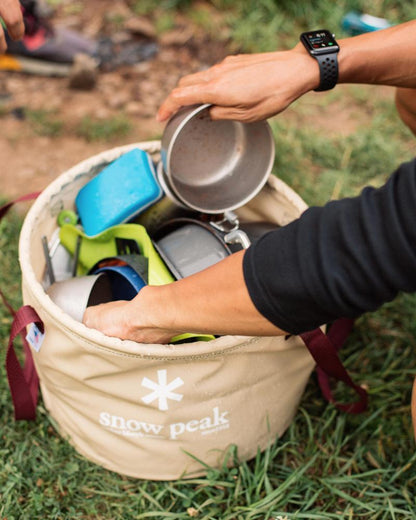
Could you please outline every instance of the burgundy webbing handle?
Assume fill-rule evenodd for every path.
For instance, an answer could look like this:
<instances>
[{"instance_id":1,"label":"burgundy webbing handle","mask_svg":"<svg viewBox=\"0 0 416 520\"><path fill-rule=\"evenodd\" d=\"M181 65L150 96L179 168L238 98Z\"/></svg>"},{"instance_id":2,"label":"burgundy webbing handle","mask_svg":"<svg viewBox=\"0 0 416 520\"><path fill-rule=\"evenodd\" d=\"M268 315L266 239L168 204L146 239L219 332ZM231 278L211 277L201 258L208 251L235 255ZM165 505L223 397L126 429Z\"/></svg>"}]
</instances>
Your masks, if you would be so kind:
<instances>
[{"instance_id":1,"label":"burgundy webbing handle","mask_svg":"<svg viewBox=\"0 0 416 520\"><path fill-rule=\"evenodd\" d=\"M318 379L323 395L328 401L333 403L339 409L354 414L361 413L367 409L368 399L368 395L364 388L354 383L339 358L337 350L341 347L348 335L352 327L352 320L346 319L341 319L334 322L327 335L319 328L300 335L316 363ZM354 390L359 397L358 401L351 403L338 403L333 396L329 381L330 377L343 382Z\"/></svg>"},{"instance_id":2,"label":"burgundy webbing handle","mask_svg":"<svg viewBox=\"0 0 416 520\"><path fill-rule=\"evenodd\" d=\"M8 347L6 357L6 370L14 408L15 420L31 420L35 419L38 394L39 382L30 348L25 338L26 332L26 326L31 323L36 323L40 331L43 332L43 324L33 307L25 306L21 308L16 312L0 289L0 296L8 310L14 317L11 329ZM22 196L0 207L0 221L14 205L19 202L34 200L41 192L33 192ZM25 356L24 367L22 368L19 362L14 349L14 340L19 333L21 335L23 343Z\"/></svg>"},{"instance_id":3,"label":"burgundy webbing handle","mask_svg":"<svg viewBox=\"0 0 416 520\"><path fill-rule=\"evenodd\" d=\"M30 348L25 338L26 326L32 323L36 324L42 334L44 331L43 323L34 309L27 305L22 307L15 313L10 335L6 357L6 370L14 408L15 420L34 420L36 416L36 408L38 396L39 380L37 375ZM24 367L21 366L14 349L14 339L20 334L23 341L25 356L25 360Z\"/></svg>"},{"instance_id":4,"label":"burgundy webbing handle","mask_svg":"<svg viewBox=\"0 0 416 520\"><path fill-rule=\"evenodd\" d=\"M25 201L29 201L37 198L40 192L33 192L22 196L0 207L0 221L7 213L16 203ZM15 312L12 306L11 306L3 292L0 289L0 297L5 305L9 311L11 315L15 316Z\"/></svg>"},{"instance_id":5,"label":"burgundy webbing handle","mask_svg":"<svg viewBox=\"0 0 416 520\"><path fill-rule=\"evenodd\" d=\"M0 207L0 220L2 219L11 208L13 205L19 202L27 201L35 199L41 193L39 192L33 192L28 194L27 194L20 197Z\"/></svg>"}]
</instances>

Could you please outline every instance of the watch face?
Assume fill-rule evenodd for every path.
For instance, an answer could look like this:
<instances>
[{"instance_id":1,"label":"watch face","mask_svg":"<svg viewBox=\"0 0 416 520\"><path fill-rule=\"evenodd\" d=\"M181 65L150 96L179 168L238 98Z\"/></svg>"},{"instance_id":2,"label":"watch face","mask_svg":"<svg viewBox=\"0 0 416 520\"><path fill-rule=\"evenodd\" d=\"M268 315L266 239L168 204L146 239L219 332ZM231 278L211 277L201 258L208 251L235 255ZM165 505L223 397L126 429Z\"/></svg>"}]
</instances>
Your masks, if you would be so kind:
<instances>
[{"instance_id":1,"label":"watch face","mask_svg":"<svg viewBox=\"0 0 416 520\"><path fill-rule=\"evenodd\" d=\"M304 44L307 48L311 54L326 54L329 52L339 52L339 47L336 41L331 33L327 30L318 30L316 31L312 31L306 32L301 34L301 39Z\"/></svg>"}]
</instances>

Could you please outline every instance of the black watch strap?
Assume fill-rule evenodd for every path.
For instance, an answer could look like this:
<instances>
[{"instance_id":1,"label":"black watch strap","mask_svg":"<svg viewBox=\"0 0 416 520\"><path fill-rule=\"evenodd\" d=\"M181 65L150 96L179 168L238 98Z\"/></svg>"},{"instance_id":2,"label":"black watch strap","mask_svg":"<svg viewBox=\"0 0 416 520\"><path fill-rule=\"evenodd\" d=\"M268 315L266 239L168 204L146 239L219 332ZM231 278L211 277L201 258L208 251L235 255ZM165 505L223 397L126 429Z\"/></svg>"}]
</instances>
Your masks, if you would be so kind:
<instances>
[{"instance_id":1,"label":"black watch strap","mask_svg":"<svg viewBox=\"0 0 416 520\"><path fill-rule=\"evenodd\" d=\"M320 73L320 84L314 91L325 91L334 88L338 80L338 65L337 56L340 48L333 34L328 29L320 29L306 32L300 34L300 40L311 57L315 58L318 62Z\"/></svg>"},{"instance_id":2,"label":"black watch strap","mask_svg":"<svg viewBox=\"0 0 416 520\"><path fill-rule=\"evenodd\" d=\"M337 83L338 79L338 66L337 53L329 53L331 54L326 54L314 56L317 60L319 65L320 73L320 83L319 87L314 90L317 91L325 91L334 88Z\"/></svg>"}]
</instances>

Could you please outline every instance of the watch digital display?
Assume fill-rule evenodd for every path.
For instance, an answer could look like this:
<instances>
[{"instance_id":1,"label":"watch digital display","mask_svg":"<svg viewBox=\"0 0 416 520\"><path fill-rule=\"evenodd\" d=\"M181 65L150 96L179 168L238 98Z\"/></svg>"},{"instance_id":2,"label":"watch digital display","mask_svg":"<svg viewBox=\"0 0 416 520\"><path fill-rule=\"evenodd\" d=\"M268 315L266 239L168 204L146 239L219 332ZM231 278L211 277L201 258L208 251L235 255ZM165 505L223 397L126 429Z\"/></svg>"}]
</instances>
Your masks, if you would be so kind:
<instances>
[{"instance_id":1,"label":"watch digital display","mask_svg":"<svg viewBox=\"0 0 416 520\"><path fill-rule=\"evenodd\" d=\"M318 31L313 31L302 33L301 37L302 41L310 51L311 54L318 54L332 52L339 52L339 47L336 41L331 33L327 30L316 30Z\"/></svg>"}]
</instances>

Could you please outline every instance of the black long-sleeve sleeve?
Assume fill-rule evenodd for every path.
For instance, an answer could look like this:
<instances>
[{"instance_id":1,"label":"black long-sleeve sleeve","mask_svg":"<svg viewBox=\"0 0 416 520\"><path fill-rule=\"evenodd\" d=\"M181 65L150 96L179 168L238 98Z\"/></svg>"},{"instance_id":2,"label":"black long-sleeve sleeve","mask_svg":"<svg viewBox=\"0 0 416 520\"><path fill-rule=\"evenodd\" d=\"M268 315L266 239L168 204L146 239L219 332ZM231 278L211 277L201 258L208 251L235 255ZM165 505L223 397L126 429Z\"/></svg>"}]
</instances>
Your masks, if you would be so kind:
<instances>
[{"instance_id":1,"label":"black long-sleeve sleeve","mask_svg":"<svg viewBox=\"0 0 416 520\"><path fill-rule=\"evenodd\" d=\"M374 310L384 303L393 299L399 291L410 292L416 291L416 159L401 165L381 188L366 187L358 197L332 201L321 207L311 207L302 214L300 218L286 226L265 234L246 251L243 264L245 281L252 301L261 314L281 329L294 334L309 330L340 317L355 317L365 312Z\"/></svg>"}]
</instances>

